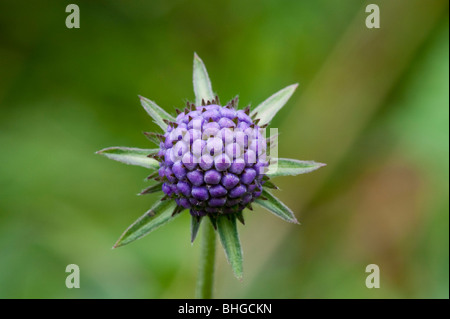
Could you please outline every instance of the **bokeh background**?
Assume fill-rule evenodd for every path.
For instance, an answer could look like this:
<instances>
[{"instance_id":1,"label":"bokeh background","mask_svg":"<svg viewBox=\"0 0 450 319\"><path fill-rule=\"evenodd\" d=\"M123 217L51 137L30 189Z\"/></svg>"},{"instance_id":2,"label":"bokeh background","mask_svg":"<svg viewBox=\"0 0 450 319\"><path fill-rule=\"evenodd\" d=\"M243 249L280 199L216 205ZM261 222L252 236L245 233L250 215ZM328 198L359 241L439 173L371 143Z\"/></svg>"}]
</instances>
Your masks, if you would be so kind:
<instances>
[{"instance_id":1,"label":"bokeh background","mask_svg":"<svg viewBox=\"0 0 450 319\"><path fill-rule=\"evenodd\" d=\"M449 298L449 35L448 1L388 0L246 1L105 1L48 1L0 0L0 298L193 298L201 242L190 245L188 214L131 245L112 251L111 247L123 230L150 207L156 197L134 196L147 185L145 168L127 166L93 154L106 146L152 147L141 132L158 129L139 104L138 93L152 99L170 112L194 99L192 85L192 53L197 52L206 64L216 92L224 102L239 94L241 105L256 105L274 92L297 81L301 86L272 123L281 132L279 153L284 157L326 162L328 166L310 174L276 179L282 191L275 194L293 209L302 226L288 224L261 209L246 213L247 226L239 226L244 252L245 281L235 280L221 250L218 246L215 297L223 298ZM81 267L81 289L65 288L65 266L74 263ZM377 3L381 11L381 29L365 28L365 5ZM80 29L65 28L65 6L72 2L80 5ZM374 263L381 269L381 289L366 289L365 266Z\"/></svg>"}]
</instances>

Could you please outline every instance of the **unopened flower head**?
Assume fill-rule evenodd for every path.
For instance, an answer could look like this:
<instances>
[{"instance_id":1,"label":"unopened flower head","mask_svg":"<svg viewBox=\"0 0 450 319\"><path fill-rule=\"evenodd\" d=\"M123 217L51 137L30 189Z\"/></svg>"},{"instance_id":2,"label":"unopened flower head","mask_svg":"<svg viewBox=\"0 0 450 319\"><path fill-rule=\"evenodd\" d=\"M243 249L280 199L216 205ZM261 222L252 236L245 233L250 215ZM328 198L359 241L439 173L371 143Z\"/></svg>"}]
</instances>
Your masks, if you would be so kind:
<instances>
[{"instance_id":1,"label":"unopened flower head","mask_svg":"<svg viewBox=\"0 0 450 319\"><path fill-rule=\"evenodd\" d=\"M160 137L160 150L155 157L160 161L159 175L157 179L163 181L162 189L167 197L174 198L178 205L189 209L192 216L204 216L210 214L230 214L240 212L261 195L265 181L264 176L265 169L269 164L269 160L266 154L267 144L264 130L249 115L250 107L241 110L237 109L237 99L233 99L230 103L224 106L220 106L217 96L213 101L205 101L199 106L189 103L187 108L179 113L174 122L167 122L168 126L164 135Z\"/></svg>"}]
</instances>

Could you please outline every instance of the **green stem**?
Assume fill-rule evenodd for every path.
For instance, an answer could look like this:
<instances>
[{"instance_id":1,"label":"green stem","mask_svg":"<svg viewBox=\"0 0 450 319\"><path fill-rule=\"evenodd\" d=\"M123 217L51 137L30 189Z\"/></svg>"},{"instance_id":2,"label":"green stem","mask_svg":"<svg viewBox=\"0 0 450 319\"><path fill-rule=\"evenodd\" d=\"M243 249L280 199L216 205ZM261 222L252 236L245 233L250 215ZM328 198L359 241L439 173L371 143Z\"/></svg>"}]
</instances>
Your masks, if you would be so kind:
<instances>
[{"instance_id":1,"label":"green stem","mask_svg":"<svg viewBox=\"0 0 450 319\"><path fill-rule=\"evenodd\" d=\"M215 241L216 236L215 231L210 222L204 221L203 226L203 233L200 262L199 272L197 281L196 292L196 299L211 299L213 291L214 271L215 255L216 239Z\"/></svg>"}]
</instances>

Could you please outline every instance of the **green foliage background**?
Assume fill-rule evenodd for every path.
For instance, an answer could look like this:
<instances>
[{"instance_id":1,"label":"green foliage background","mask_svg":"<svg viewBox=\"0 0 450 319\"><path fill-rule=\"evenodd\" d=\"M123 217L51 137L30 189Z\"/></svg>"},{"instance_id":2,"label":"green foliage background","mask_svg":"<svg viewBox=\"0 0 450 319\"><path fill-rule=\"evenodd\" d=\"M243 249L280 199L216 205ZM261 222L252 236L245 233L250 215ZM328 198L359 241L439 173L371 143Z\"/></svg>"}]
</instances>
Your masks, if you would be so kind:
<instances>
[{"instance_id":1,"label":"green foliage background","mask_svg":"<svg viewBox=\"0 0 450 319\"><path fill-rule=\"evenodd\" d=\"M328 166L308 175L277 179L282 191L276 195L293 209L302 226L288 224L261 209L246 213L247 226L239 228L244 251L244 282L235 281L222 251L218 250L215 293L220 298L449 298L449 31L447 1L373 0L381 9L381 29L366 29L365 1L282 1L274 0L252 1L87 1L77 0L81 13L81 29L67 29L65 8L69 1L0 1L0 298L193 298L200 244L190 245L188 214L129 246L115 250L109 249L125 228L150 207L156 196L135 197L144 186L145 168L128 166L94 155L95 151L108 146L150 147L141 131L158 129L139 104L138 93L152 99L170 112L192 99L192 60L194 50L205 60L215 90L224 102L239 94L241 105L257 104L276 91L292 83L300 82L299 90L271 124L281 131L279 153L284 157L326 162ZM81 289L65 288L65 265L77 263L81 270ZM365 266L374 263L381 267L381 289L365 288Z\"/></svg>"}]
</instances>

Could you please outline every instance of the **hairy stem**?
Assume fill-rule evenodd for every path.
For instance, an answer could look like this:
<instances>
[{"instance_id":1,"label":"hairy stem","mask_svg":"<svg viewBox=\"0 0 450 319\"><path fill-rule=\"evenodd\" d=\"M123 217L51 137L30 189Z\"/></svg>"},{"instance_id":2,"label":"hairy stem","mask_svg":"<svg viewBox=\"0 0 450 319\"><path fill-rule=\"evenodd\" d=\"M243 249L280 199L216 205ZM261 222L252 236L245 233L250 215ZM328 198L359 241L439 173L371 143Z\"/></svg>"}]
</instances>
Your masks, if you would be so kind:
<instances>
[{"instance_id":1,"label":"hairy stem","mask_svg":"<svg viewBox=\"0 0 450 319\"><path fill-rule=\"evenodd\" d=\"M197 281L196 292L196 299L212 299L213 288L214 274L215 258L216 236L215 231L212 225L208 222L204 222L202 227L203 229L202 243L199 272Z\"/></svg>"}]
</instances>

